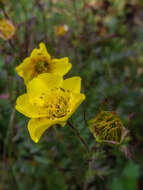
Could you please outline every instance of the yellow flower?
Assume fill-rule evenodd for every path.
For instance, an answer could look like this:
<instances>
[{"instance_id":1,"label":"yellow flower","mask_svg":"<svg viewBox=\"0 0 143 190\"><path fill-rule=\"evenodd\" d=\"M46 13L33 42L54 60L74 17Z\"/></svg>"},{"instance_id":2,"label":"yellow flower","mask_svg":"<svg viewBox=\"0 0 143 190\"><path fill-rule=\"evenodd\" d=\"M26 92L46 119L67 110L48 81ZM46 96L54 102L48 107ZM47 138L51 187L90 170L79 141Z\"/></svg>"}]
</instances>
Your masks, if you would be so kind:
<instances>
[{"instance_id":1,"label":"yellow flower","mask_svg":"<svg viewBox=\"0 0 143 190\"><path fill-rule=\"evenodd\" d=\"M56 36L63 36L68 32L69 28L67 25L63 25L61 26L55 27L55 32Z\"/></svg>"},{"instance_id":2,"label":"yellow flower","mask_svg":"<svg viewBox=\"0 0 143 190\"><path fill-rule=\"evenodd\" d=\"M93 134L97 141L98 142L100 143L105 142L113 142L114 144L118 144L122 142L123 138L122 138L123 136L124 128L122 123L118 116L113 112L105 111L101 111L96 117L89 121L89 128L90 130Z\"/></svg>"},{"instance_id":3,"label":"yellow flower","mask_svg":"<svg viewBox=\"0 0 143 190\"><path fill-rule=\"evenodd\" d=\"M0 19L0 37L5 40L8 40L12 38L12 37L15 33L15 27L14 26L9 20L5 19Z\"/></svg>"},{"instance_id":4,"label":"yellow flower","mask_svg":"<svg viewBox=\"0 0 143 190\"><path fill-rule=\"evenodd\" d=\"M80 94L81 84L81 78L79 77L74 77L63 80L62 76L50 74L51 73L45 73L39 75L28 83L27 86L27 93L24 94L18 97L16 104L16 109L23 114L28 117L31 118L28 124L28 128L30 135L34 142L38 142L41 136L44 132L45 130L51 126L57 124L59 124L64 127L68 119L74 112L83 101L85 99L85 95L81 93Z\"/></svg>"},{"instance_id":5,"label":"yellow flower","mask_svg":"<svg viewBox=\"0 0 143 190\"><path fill-rule=\"evenodd\" d=\"M40 43L40 49L34 49L29 57L24 59L24 61L18 66L16 68L17 73L24 79L25 84L26 84L35 77L43 73L50 73L57 74L62 76L66 74L71 68L72 66L67 57L58 59L54 58L52 58L48 52L44 43Z\"/></svg>"}]
</instances>

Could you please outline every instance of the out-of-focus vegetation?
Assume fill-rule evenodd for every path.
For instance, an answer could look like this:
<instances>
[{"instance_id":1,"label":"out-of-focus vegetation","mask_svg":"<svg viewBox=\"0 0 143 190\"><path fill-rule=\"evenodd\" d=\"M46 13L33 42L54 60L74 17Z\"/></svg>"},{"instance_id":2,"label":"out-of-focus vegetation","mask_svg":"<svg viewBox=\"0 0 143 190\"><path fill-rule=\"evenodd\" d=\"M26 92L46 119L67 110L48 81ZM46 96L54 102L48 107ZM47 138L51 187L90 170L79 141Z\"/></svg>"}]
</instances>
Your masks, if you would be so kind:
<instances>
[{"instance_id":1,"label":"out-of-focus vegetation","mask_svg":"<svg viewBox=\"0 0 143 190\"><path fill-rule=\"evenodd\" d=\"M74 190L78 189L87 190L143 190L143 108L142 104L143 100L143 2L140 0L0 0L0 18L10 19L16 28L16 32L12 39L6 41L0 38L0 149L0 190L23 190L27 189L36 190L41 190L45 189L54 190ZM73 65L73 69L66 76L81 76L83 80L83 91L86 95L86 99L70 120L88 145L90 153L86 152L85 148L73 131L68 125L63 128L56 126L50 128L45 133L37 145L30 138L26 127L28 119L14 110L15 102L17 96L25 92L25 87L22 79L15 73L15 67L21 63L23 59L29 55L33 48L38 47L39 42L45 42L48 50L54 57L69 57ZM109 111L115 111L120 117L124 125L130 132L121 146L110 146L106 144L98 144L89 130L85 121L93 118L99 111L102 107ZM58 32L63 25L66 31ZM106 99L106 107L104 103Z\"/></svg>"}]
</instances>

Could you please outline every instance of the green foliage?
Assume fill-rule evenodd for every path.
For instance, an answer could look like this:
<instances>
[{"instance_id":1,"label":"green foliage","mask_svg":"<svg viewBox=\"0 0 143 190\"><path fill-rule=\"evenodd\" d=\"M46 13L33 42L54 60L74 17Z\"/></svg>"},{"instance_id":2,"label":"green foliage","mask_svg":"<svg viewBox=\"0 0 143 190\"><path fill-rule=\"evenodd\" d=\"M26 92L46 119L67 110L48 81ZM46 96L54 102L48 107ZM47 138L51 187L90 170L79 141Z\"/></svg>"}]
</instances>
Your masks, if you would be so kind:
<instances>
[{"instance_id":1,"label":"green foliage","mask_svg":"<svg viewBox=\"0 0 143 190\"><path fill-rule=\"evenodd\" d=\"M126 165L121 174L116 177L113 178L113 181L111 186L112 188L110 189L115 190L120 190L124 189L129 190L133 190L137 189L137 181L136 181L139 176L139 170L138 165L137 165L134 163L130 161L126 164Z\"/></svg>"}]
</instances>

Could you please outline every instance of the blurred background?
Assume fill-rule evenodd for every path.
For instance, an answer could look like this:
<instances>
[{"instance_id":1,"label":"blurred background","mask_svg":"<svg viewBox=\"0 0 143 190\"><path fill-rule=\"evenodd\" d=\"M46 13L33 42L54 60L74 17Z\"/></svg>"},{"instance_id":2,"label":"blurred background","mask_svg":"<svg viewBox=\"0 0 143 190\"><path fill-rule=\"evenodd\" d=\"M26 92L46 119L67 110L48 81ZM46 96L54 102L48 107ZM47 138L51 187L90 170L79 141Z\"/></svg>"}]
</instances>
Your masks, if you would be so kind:
<instances>
[{"instance_id":1,"label":"blurred background","mask_svg":"<svg viewBox=\"0 0 143 190\"><path fill-rule=\"evenodd\" d=\"M27 189L36 190L128 190L143 190L143 108L142 104L143 100L143 0L29 0L0 0L0 18L10 19L15 29L15 32L11 39L0 39L0 190L23 190ZM27 128L28 119L14 109L16 97L25 92L25 88L23 80L16 74L15 67L20 64L25 57L29 56L31 51L38 46L40 42L44 42L51 55L56 58L69 57L73 66L68 76L82 76L82 90L86 95L86 99L69 121L79 130L80 134L87 143L91 153L89 155L70 127L66 126L63 128L55 126L46 131L37 145L30 138ZM101 145L97 143L84 121L84 119L89 120L96 116L106 99L107 105L104 109L110 111L115 111L120 117L124 125L130 132L123 144L119 147L115 146Z\"/></svg>"}]
</instances>

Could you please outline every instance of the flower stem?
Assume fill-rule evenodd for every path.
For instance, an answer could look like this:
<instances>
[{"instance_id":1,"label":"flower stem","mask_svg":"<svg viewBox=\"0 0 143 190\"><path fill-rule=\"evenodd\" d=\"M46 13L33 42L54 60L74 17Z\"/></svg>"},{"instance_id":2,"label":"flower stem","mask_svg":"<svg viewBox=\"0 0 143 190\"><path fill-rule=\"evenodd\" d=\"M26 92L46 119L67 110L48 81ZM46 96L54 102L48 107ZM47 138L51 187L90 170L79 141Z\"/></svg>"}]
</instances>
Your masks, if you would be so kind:
<instances>
[{"instance_id":1,"label":"flower stem","mask_svg":"<svg viewBox=\"0 0 143 190\"><path fill-rule=\"evenodd\" d=\"M71 123L72 122L67 121L69 122L67 122L69 126L73 129L77 136L80 140L82 144L83 144L86 149L88 153L90 152L88 146L82 137L81 137L79 132L77 128L74 127Z\"/></svg>"}]
</instances>

